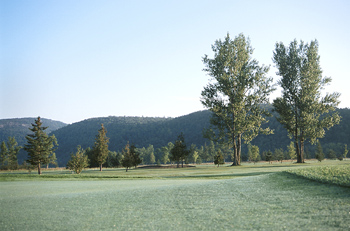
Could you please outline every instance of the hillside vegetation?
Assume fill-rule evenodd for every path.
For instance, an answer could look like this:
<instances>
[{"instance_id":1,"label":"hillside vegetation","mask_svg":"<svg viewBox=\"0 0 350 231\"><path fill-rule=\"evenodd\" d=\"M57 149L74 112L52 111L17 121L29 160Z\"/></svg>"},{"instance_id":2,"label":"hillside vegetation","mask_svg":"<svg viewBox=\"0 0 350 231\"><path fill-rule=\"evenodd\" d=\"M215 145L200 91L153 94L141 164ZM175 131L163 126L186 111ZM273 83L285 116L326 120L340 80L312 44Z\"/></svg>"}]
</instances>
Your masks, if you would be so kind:
<instances>
[{"instance_id":1,"label":"hillside vegetation","mask_svg":"<svg viewBox=\"0 0 350 231\"><path fill-rule=\"evenodd\" d=\"M59 146L56 152L57 159L60 166L65 166L70 157L71 153L76 151L78 145L85 149L93 146L95 137L102 123L103 123L107 130L107 135L110 139L109 150L114 151L120 151L127 143L134 144L139 148L146 147L153 145L155 150L168 144L168 142L174 142L179 134L183 132L188 148L193 143L198 148L210 142L208 139L203 138L203 129L210 127L211 112L206 110L196 112L183 116L175 118L129 117L111 117L93 118L72 124L68 125L61 122L44 119L44 126L49 126L48 131L55 135L58 141ZM326 132L325 138L320 139L325 155L332 149L336 153L341 153L345 143L350 147L350 109L337 109L342 117L340 124L335 126ZM286 150L291 141L285 129L277 121L275 117L270 117L267 126L274 130L274 135L260 135L251 143L258 146L261 152L270 150L273 151L278 148ZM9 136L15 136L18 144L23 146L25 143L25 137L29 132L28 127L34 122L34 118L25 118L23 119L12 119L0 120L0 142L6 141ZM313 158L315 147L307 143L305 153L307 158ZM18 158L20 164L26 158L26 153L22 150ZM243 144L243 156L247 151L247 147Z\"/></svg>"}]
</instances>

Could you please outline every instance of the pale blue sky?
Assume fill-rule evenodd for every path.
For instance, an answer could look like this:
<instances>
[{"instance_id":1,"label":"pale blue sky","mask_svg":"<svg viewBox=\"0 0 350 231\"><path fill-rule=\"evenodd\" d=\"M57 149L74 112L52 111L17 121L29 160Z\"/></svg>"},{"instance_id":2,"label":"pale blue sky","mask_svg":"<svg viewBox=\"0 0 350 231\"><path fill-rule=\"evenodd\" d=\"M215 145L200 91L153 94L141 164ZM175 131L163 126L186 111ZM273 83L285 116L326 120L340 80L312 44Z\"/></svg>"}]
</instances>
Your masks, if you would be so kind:
<instances>
[{"instance_id":1,"label":"pale blue sky","mask_svg":"<svg viewBox=\"0 0 350 231\"><path fill-rule=\"evenodd\" d=\"M325 76L331 76L333 81L326 91L342 93L340 108L350 107L350 74L349 67L350 41L350 1L344 0L259 1L203 1L160 1L56 0L0 0L0 119L7 118L34 117L39 116L70 123L93 117L112 116L139 116L176 117L204 109L199 100L202 89L208 82L209 77L203 70L202 57L206 54L212 56L211 45L218 39L223 39L229 31L232 38L241 33L250 37L252 46L255 50L253 56L260 64L271 65L270 75L277 81L276 70L273 66L272 55L275 43L281 41L288 45L294 38L308 42L317 38L320 47L321 65ZM271 98L279 96L281 91L276 91Z\"/></svg>"}]
</instances>

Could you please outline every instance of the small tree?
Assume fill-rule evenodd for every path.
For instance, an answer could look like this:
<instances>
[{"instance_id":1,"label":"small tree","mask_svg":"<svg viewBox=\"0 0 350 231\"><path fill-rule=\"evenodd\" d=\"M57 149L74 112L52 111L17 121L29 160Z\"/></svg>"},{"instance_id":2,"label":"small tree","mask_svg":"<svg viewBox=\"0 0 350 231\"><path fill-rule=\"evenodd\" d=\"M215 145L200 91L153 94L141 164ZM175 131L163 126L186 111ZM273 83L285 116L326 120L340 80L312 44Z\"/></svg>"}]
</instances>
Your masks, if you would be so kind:
<instances>
[{"instance_id":1,"label":"small tree","mask_svg":"<svg viewBox=\"0 0 350 231\"><path fill-rule=\"evenodd\" d=\"M324 156L323 149L321 145L320 141L317 141L317 143L315 155L316 158L320 163L323 159L324 161Z\"/></svg>"},{"instance_id":2,"label":"small tree","mask_svg":"<svg viewBox=\"0 0 350 231\"><path fill-rule=\"evenodd\" d=\"M260 161L261 159L261 157L259 151L259 147L255 145L252 145L251 150L252 156L252 160L254 163L255 165L255 163Z\"/></svg>"},{"instance_id":3,"label":"small tree","mask_svg":"<svg viewBox=\"0 0 350 231\"><path fill-rule=\"evenodd\" d=\"M140 154L138 153L136 148L134 144L133 143L130 147L130 153L132 160L132 166L136 167L135 168L140 164L142 163L142 161L140 157ZM153 146L152 147L153 149Z\"/></svg>"},{"instance_id":4,"label":"small tree","mask_svg":"<svg viewBox=\"0 0 350 231\"><path fill-rule=\"evenodd\" d=\"M178 138L175 142L174 146L171 151L170 154L170 159L177 162L177 167L179 167L180 162L182 162L182 166L183 168L183 163L187 156L188 156L189 152L187 149L184 139L183 133L181 133L178 137Z\"/></svg>"},{"instance_id":5,"label":"small tree","mask_svg":"<svg viewBox=\"0 0 350 231\"><path fill-rule=\"evenodd\" d=\"M273 155L271 151L270 150L268 151L267 152L265 156L265 160L269 162L270 164L273 159Z\"/></svg>"},{"instance_id":6,"label":"small tree","mask_svg":"<svg viewBox=\"0 0 350 231\"><path fill-rule=\"evenodd\" d=\"M291 160L292 162L296 157L296 155L295 146L293 142L294 141L291 141L289 146L287 146L288 150L288 156Z\"/></svg>"},{"instance_id":7,"label":"small tree","mask_svg":"<svg viewBox=\"0 0 350 231\"><path fill-rule=\"evenodd\" d=\"M220 149L219 149L217 153L214 157L214 164L217 165L218 168L220 164L221 165L225 164L224 156L223 155Z\"/></svg>"},{"instance_id":8,"label":"small tree","mask_svg":"<svg viewBox=\"0 0 350 231\"><path fill-rule=\"evenodd\" d=\"M130 151L130 149L129 142L122 151L123 155L122 164L122 166L126 168L126 172L127 172L129 167L130 169L133 165L133 162L132 157Z\"/></svg>"},{"instance_id":9,"label":"small tree","mask_svg":"<svg viewBox=\"0 0 350 231\"><path fill-rule=\"evenodd\" d=\"M1 169L7 169L8 167L8 149L6 144L4 140L1 144L0 153L0 159Z\"/></svg>"},{"instance_id":10,"label":"small tree","mask_svg":"<svg viewBox=\"0 0 350 231\"><path fill-rule=\"evenodd\" d=\"M108 155L109 152L108 147L109 139L106 135L107 131L104 127L102 123L101 125L101 128L98 133L98 134L95 139L94 148L93 146L94 159L96 160L100 167L100 171L102 171L102 165L106 162Z\"/></svg>"},{"instance_id":11,"label":"small tree","mask_svg":"<svg viewBox=\"0 0 350 231\"><path fill-rule=\"evenodd\" d=\"M28 128L35 134L30 134L26 136L27 142L24 148L28 153L28 157L27 161L29 164L37 166L38 170L38 174L41 175L41 165L50 163L50 159L56 150L55 146L58 146L55 136L49 136L45 133L46 127L42 127L41 117L38 117L32 125L32 128Z\"/></svg>"},{"instance_id":12,"label":"small tree","mask_svg":"<svg viewBox=\"0 0 350 231\"><path fill-rule=\"evenodd\" d=\"M73 171L77 174L80 174L84 168L88 167L89 163L88 157L85 152L81 147L80 144L77 148L77 151L74 155L72 152L71 157L67 164L68 169L72 170Z\"/></svg>"},{"instance_id":13,"label":"small tree","mask_svg":"<svg viewBox=\"0 0 350 231\"><path fill-rule=\"evenodd\" d=\"M329 149L328 152L327 157L328 159L332 159L332 160L337 158L335 151L333 149Z\"/></svg>"},{"instance_id":14,"label":"small tree","mask_svg":"<svg viewBox=\"0 0 350 231\"><path fill-rule=\"evenodd\" d=\"M278 161L281 161L282 164L284 156L283 153L283 149L281 148L279 149L275 149L274 154L274 159Z\"/></svg>"},{"instance_id":15,"label":"small tree","mask_svg":"<svg viewBox=\"0 0 350 231\"><path fill-rule=\"evenodd\" d=\"M344 161L346 157L348 152L347 145L346 143L344 146L344 151L343 155Z\"/></svg>"}]
</instances>

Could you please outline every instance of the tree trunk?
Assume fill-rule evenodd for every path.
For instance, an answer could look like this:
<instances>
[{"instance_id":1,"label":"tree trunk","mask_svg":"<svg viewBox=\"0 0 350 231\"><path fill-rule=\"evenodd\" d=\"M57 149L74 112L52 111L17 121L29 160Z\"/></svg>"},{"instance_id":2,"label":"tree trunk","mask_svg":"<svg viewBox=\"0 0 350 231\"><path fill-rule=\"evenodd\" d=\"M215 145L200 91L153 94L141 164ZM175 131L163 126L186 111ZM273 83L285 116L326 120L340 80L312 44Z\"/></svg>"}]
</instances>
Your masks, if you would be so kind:
<instances>
[{"instance_id":1,"label":"tree trunk","mask_svg":"<svg viewBox=\"0 0 350 231\"><path fill-rule=\"evenodd\" d=\"M126 173L128 171L128 167L126 167Z\"/></svg>"},{"instance_id":2,"label":"tree trunk","mask_svg":"<svg viewBox=\"0 0 350 231\"><path fill-rule=\"evenodd\" d=\"M238 153L237 153L238 151L236 143L236 138L234 134L233 136L233 144L234 158L232 166L237 166L238 164Z\"/></svg>"},{"instance_id":3,"label":"tree trunk","mask_svg":"<svg viewBox=\"0 0 350 231\"><path fill-rule=\"evenodd\" d=\"M41 175L41 165L39 161L38 166L38 174Z\"/></svg>"},{"instance_id":4,"label":"tree trunk","mask_svg":"<svg viewBox=\"0 0 350 231\"><path fill-rule=\"evenodd\" d=\"M100 171L102 171L102 164L100 164Z\"/></svg>"},{"instance_id":5,"label":"tree trunk","mask_svg":"<svg viewBox=\"0 0 350 231\"><path fill-rule=\"evenodd\" d=\"M304 140L305 139L301 138L300 145L300 158L301 162L299 163L305 163L304 158Z\"/></svg>"},{"instance_id":6,"label":"tree trunk","mask_svg":"<svg viewBox=\"0 0 350 231\"><path fill-rule=\"evenodd\" d=\"M238 140L237 153L238 151L237 156L238 161L237 159L237 165L241 165L241 145L242 147L241 142L241 140L242 134L239 134L238 136Z\"/></svg>"}]
</instances>

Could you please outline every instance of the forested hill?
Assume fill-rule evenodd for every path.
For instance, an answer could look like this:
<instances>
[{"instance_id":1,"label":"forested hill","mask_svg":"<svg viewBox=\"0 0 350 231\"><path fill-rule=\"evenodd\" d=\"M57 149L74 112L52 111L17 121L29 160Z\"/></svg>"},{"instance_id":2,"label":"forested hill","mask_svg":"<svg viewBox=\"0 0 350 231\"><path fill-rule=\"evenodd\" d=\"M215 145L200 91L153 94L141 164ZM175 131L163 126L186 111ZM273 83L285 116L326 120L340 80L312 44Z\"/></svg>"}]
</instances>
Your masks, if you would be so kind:
<instances>
[{"instance_id":1,"label":"forested hill","mask_svg":"<svg viewBox=\"0 0 350 231\"><path fill-rule=\"evenodd\" d=\"M186 143L190 144L193 143L199 145L204 144L206 140L202 137L202 129L209 126L210 111L199 111L188 115L175 118L160 118L138 117L108 117L88 119L83 121L66 126L53 132L57 139L59 144L59 149L55 152L60 165L64 165L70 157L70 154L76 150L77 145L81 145L83 149L93 146L95 138L102 123L107 130L107 135L110 139L109 146L109 150L114 151L121 151L127 143L134 144L138 147L146 147L150 144L154 145L155 149L167 145L168 142L174 142L181 131L185 135Z\"/></svg>"},{"instance_id":2,"label":"forested hill","mask_svg":"<svg viewBox=\"0 0 350 231\"><path fill-rule=\"evenodd\" d=\"M194 143L198 148L206 143L209 144L208 140L203 138L202 129L209 127L211 111L199 111L187 115L175 118L124 117L112 117L94 118L68 125L57 121L43 119L44 125L49 127L48 131L55 135L58 141L59 146L56 152L57 159L60 166L65 166L70 157L71 153L76 151L76 146L81 145L83 149L94 146L94 141L102 122L107 130L107 135L110 139L109 148L112 151L121 151L127 143L134 144L139 148L146 147L153 145L155 149L165 146L169 142L174 142L179 134L183 131L187 147ZM337 109L342 117L341 123L326 131L326 137L320 140L326 154L328 148L340 153L346 143L350 148L350 109ZM286 130L276 121L275 115L270 119L268 126L275 131L273 135L260 135L251 143L258 146L261 152L269 150L273 151L277 148L281 148L285 150L287 146L291 141L288 137ZM14 136L20 145L24 146L25 140L25 136L31 132L27 129L34 123L35 118L25 118L23 119L12 119L0 120L0 142L7 141L9 136ZM313 157L314 153L314 146L306 144L306 153L307 157ZM26 157L26 153L22 150L18 158L20 165ZM244 155L246 151L245 144L242 150Z\"/></svg>"},{"instance_id":3,"label":"forested hill","mask_svg":"<svg viewBox=\"0 0 350 231\"><path fill-rule=\"evenodd\" d=\"M31 128L36 118L15 118L11 119L1 119L0 122L0 142L5 141L5 143L8 139L8 137L15 137L15 138L19 145L23 146L26 142L25 136L29 134L30 132L31 131L27 128ZM59 121L55 121L50 119L41 118L44 127L49 127L45 130L48 134L55 130L56 130L63 127L68 125L64 123Z\"/></svg>"}]
</instances>

